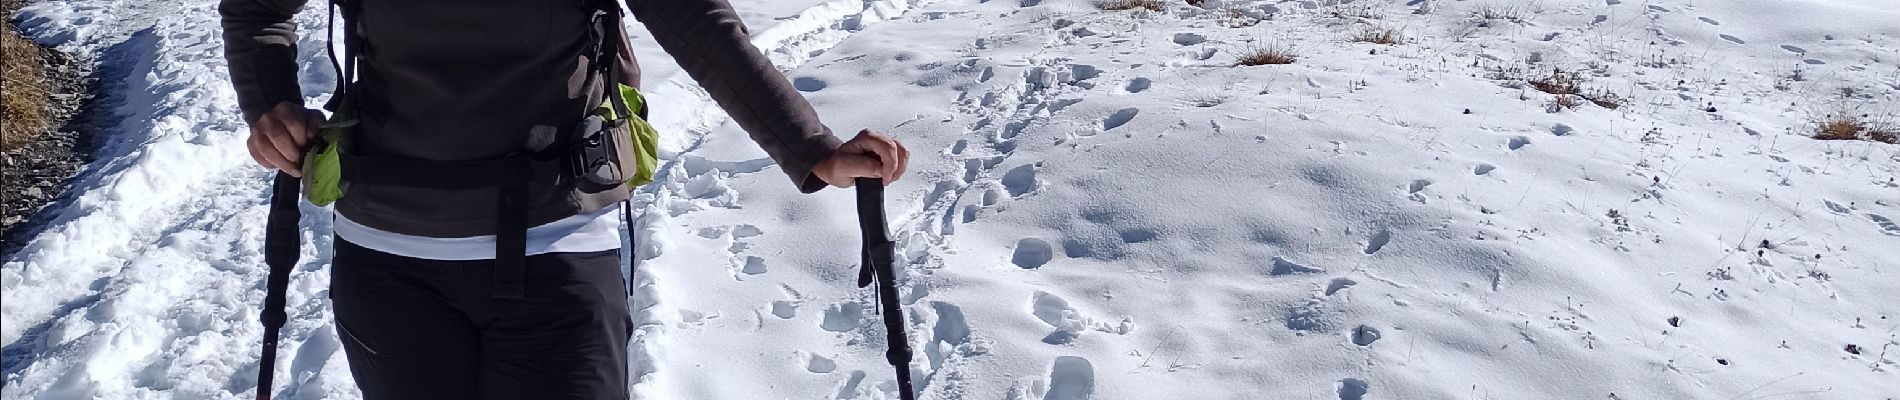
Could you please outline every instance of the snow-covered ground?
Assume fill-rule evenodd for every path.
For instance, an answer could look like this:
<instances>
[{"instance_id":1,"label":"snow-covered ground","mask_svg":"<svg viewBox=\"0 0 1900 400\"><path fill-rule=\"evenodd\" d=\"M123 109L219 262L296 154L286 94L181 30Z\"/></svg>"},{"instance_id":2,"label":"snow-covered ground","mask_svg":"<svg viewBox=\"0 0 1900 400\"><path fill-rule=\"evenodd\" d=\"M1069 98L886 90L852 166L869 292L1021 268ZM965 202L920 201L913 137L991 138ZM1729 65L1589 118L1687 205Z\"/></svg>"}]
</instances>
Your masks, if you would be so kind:
<instances>
[{"instance_id":1,"label":"snow-covered ground","mask_svg":"<svg viewBox=\"0 0 1900 400\"><path fill-rule=\"evenodd\" d=\"M1900 388L1900 145L1808 139L1816 118L1839 111L1891 119L1900 111L1900 2L1873 0L1209 1L1201 8L1170 2L1166 12L1107 12L1080 0L737 0L757 38L840 133L868 127L893 133L914 151L912 174L890 190L919 388L926 399L1895 399ZM7 399L248 398L254 395L263 268L259 251L268 177L243 155L239 117L223 73L214 1L79 0L35 3L18 19L34 38L98 60L118 119L60 217L0 268L4 305L0 355ZM871 292L855 288L858 241L849 191L798 195L767 158L647 41L639 46L666 139L666 171L638 198L635 393L646 399L896 398ZM327 211L306 206L306 261L294 275L277 392L280 398L358 398L329 321ZM1580 73L1587 89L1618 94L1622 106L1548 110L1553 98L1520 82L1558 69ZM307 95L321 99L332 78L315 35L304 39ZM1299 54L1295 64L1233 67L1239 54L1277 45ZM1398 28L1406 40L1391 46L1349 41L1365 27ZM298 19L305 32L320 32L323 16L313 8Z\"/></svg>"}]
</instances>

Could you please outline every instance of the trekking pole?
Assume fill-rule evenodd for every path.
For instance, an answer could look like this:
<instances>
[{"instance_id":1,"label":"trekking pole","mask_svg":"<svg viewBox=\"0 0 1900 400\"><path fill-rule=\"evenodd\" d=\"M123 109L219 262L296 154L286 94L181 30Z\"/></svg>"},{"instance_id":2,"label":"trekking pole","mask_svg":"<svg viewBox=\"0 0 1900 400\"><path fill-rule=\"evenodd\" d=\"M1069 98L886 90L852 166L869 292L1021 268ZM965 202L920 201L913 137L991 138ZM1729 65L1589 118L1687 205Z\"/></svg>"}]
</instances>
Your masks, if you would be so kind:
<instances>
[{"instance_id":1,"label":"trekking pole","mask_svg":"<svg viewBox=\"0 0 1900 400\"><path fill-rule=\"evenodd\" d=\"M273 180L271 200L265 232L264 259L269 270L266 285L267 291L260 319L265 329L262 352L258 373L257 400L268 400L271 396L273 374L280 329L287 318L285 309L287 287L290 273L300 257L299 200L301 185L299 179L283 172L278 172Z\"/></svg>"},{"instance_id":2,"label":"trekking pole","mask_svg":"<svg viewBox=\"0 0 1900 400\"><path fill-rule=\"evenodd\" d=\"M887 331L887 359L895 370L901 400L915 400L911 376L910 363L912 356L895 280L893 263L895 259L894 244L890 238L884 212L883 180L875 178L857 178L855 184L857 191L860 226L864 241L862 256L862 267L858 284L860 289L874 282L878 285L878 297Z\"/></svg>"}]
</instances>

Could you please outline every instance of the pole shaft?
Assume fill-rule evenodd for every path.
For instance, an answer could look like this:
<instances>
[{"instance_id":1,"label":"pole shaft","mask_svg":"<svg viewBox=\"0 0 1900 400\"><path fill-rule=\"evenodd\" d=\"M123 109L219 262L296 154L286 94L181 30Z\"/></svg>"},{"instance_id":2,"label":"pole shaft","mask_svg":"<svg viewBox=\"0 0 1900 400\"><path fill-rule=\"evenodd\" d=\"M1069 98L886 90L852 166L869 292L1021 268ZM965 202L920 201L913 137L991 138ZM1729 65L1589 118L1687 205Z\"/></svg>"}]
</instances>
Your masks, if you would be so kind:
<instances>
[{"instance_id":1,"label":"pole shaft","mask_svg":"<svg viewBox=\"0 0 1900 400\"><path fill-rule=\"evenodd\" d=\"M901 400L913 400L915 396L909 364L912 355L905 327L905 321L895 280L895 260L894 245L889 235L884 206L882 179L870 178L858 178L855 183L857 193L861 233L864 238L864 267L872 273L876 284L888 341L887 359L895 370Z\"/></svg>"}]
</instances>

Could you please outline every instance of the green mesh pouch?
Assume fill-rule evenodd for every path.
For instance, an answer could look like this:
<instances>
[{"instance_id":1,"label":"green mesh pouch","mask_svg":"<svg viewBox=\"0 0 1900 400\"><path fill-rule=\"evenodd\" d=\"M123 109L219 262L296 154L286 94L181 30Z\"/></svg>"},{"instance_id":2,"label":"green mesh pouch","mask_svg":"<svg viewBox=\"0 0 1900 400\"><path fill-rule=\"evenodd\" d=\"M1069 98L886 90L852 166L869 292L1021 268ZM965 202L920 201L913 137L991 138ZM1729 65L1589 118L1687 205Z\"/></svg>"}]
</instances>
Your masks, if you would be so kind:
<instances>
[{"instance_id":1,"label":"green mesh pouch","mask_svg":"<svg viewBox=\"0 0 1900 400\"><path fill-rule=\"evenodd\" d=\"M328 206L343 196L339 149L341 140L345 130L354 124L354 120L340 122L326 122L321 126L317 140L310 148L304 158L302 168L303 195L306 200L319 207Z\"/></svg>"},{"instance_id":2,"label":"green mesh pouch","mask_svg":"<svg viewBox=\"0 0 1900 400\"><path fill-rule=\"evenodd\" d=\"M619 86L621 97L628 110L635 110L627 119L632 146L635 167L627 182L628 187L633 188L652 182L658 166L658 131L642 116L646 108L644 98L637 88L623 84ZM611 107L607 107L610 117L612 113Z\"/></svg>"}]
</instances>

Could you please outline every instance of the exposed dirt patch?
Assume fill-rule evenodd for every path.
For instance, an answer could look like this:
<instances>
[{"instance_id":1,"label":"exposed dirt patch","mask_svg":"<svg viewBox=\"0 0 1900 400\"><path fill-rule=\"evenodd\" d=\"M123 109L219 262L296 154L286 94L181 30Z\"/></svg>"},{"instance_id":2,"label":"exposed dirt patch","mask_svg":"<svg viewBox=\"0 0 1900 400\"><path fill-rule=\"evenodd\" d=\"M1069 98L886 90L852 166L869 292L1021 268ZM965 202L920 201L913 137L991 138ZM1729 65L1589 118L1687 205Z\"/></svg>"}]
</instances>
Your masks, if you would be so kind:
<instances>
[{"instance_id":1,"label":"exposed dirt patch","mask_svg":"<svg viewBox=\"0 0 1900 400\"><path fill-rule=\"evenodd\" d=\"M49 204L63 197L70 185L70 180L88 160L87 133L92 130L77 117L83 107L93 96L89 65L74 57L43 46L31 45L39 54L39 64L45 76L43 88L47 94L46 122L32 131L16 131L10 126L7 135L22 139L0 154L0 193L6 194L0 203L0 255L9 254L21 246L30 230L48 218L42 211ZM8 1L6 15L10 18L17 8L13 1ZM16 34L18 29L8 22L6 34Z\"/></svg>"}]
</instances>

